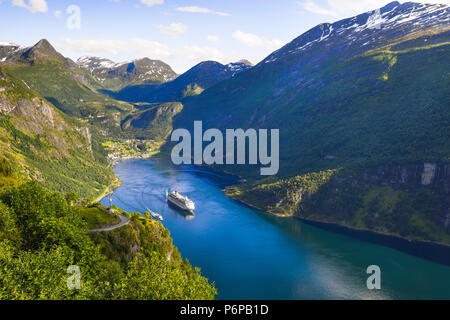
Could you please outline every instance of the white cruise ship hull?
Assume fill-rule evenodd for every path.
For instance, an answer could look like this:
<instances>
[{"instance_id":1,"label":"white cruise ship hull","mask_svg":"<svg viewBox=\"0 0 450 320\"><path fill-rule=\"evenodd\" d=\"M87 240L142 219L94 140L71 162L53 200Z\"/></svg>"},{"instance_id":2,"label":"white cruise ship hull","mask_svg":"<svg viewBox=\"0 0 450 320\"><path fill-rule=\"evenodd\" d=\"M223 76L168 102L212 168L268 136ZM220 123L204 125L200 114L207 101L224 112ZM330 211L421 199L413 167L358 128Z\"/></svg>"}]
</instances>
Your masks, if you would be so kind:
<instances>
[{"instance_id":1,"label":"white cruise ship hull","mask_svg":"<svg viewBox=\"0 0 450 320\"><path fill-rule=\"evenodd\" d=\"M191 211L195 210L195 206L188 207L188 206L183 203L182 203L176 199L174 199L170 196L169 195L167 199L169 203L175 207L184 211L193 212Z\"/></svg>"}]
</instances>

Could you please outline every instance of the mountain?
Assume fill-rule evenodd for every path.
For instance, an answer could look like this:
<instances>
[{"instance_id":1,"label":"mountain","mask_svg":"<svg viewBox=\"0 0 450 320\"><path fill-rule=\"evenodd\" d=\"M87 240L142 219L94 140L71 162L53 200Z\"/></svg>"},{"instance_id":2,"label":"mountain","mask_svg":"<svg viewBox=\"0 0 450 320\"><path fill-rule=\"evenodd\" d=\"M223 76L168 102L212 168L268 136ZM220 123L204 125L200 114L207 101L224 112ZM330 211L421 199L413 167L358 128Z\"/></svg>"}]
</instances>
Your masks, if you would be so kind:
<instances>
[{"instance_id":1,"label":"mountain","mask_svg":"<svg viewBox=\"0 0 450 320\"><path fill-rule=\"evenodd\" d=\"M106 153L102 146L103 136L99 131L107 131L109 122L108 113L112 115L120 131L121 110L118 106L128 106L98 93L80 81L85 75L59 54L45 40L30 48L12 47L0 51L8 57L0 65L0 266L0 297L13 300L78 300L83 299L102 300L157 299L178 300L211 300L218 294L215 286L187 261L183 259L168 231L161 223L153 220L148 212L144 216L138 212L130 214L116 207L106 208L89 200L110 189L113 181L118 181L106 159ZM76 290L68 290L67 274L68 266L84 269L82 286ZM107 232L97 230L106 227L113 228ZM121 220L127 223L118 225Z\"/></svg>"},{"instance_id":2,"label":"mountain","mask_svg":"<svg viewBox=\"0 0 450 320\"><path fill-rule=\"evenodd\" d=\"M10 55L16 51L21 49L21 47L20 46L13 43L5 42L0 42L0 62L4 62Z\"/></svg>"},{"instance_id":3,"label":"mountain","mask_svg":"<svg viewBox=\"0 0 450 320\"><path fill-rule=\"evenodd\" d=\"M43 39L31 47L26 47L26 48L14 46L12 45L0 46L1 51L3 47L3 49L6 54L3 58L6 65L26 64L33 65L42 62L51 61L60 63L69 67L76 67L76 65L70 58L66 58L56 51L52 45L45 39ZM8 48L10 50L8 53Z\"/></svg>"},{"instance_id":4,"label":"mountain","mask_svg":"<svg viewBox=\"0 0 450 320\"><path fill-rule=\"evenodd\" d=\"M249 182L226 191L230 196L260 209L280 215L293 215L304 219L338 224L354 228L398 235L408 238L450 243L450 189L449 185L450 123L450 77L450 10L448 6L393 2L380 9L336 22L321 24L303 34L269 56L257 65L204 91L201 95L183 100L183 111L174 118L174 128L192 128L194 120L203 120L203 129L212 128L280 128L280 171L278 176L263 179L259 174L260 166L226 166L226 170L246 178ZM217 170L225 169L218 165Z\"/></svg>"},{"instance_id":5,"label":"mountain","mask_svg":"<svg viewBox=\"0 0 450 320\"><path fill-rule=\"evenodd\" d=\"M435 137L433 122L439 120L432 118L423 128L422 121L433 116L427 109L441 110L441 106L448 96L446 71L450 34L448 6L441 5L401 4L394 2L378 10L383 22L380 29L371 26L377 12L367 13L331 24L320 24L269 56L257 65L204 91L200 96L190 98L183 101L184 109L175 124L181 127L192 126L193 119L202 119L206 126L220 128L281 128L281 154L286 157L281 169L282 174L289 175L305 168L321 169L338 164L349 164L379 159L382 163L389 159L416 159L418 155L429 160L442 158L446 153L441 150L448 145L426 144L430 150L425 156L420 151L425 145L422 135L428 136L432 141ZM410 131L406 136L403 130Z\"/></svg>"},{"instance_id":6,"label":"mountain","mask_svg":"<svg viewBox=\"0 0 450 320\"><path fill-rule=\"evenodd\" d=\"M115 98L120 100L131 101L147 102L147 104L135 105L141 109L130 112L122 122L123 135L129 137L136 137L140 139L148 139L153 140L159 144L163 144L166 140L172 130L173 118L183 111L183 105L176 102L184 98L201 94L205 88L209 88L217 83L226 79L231 78L248 69L252 66L250 62L244 60L238 62L225 65L212 61L202 62L174 80L169 82L158 85L145 85L128 87L116 93L108 92Z\"/></svg>"},{"instance_id":7,"label":"mountain","mask_svg":"<svg viewBox=\"0 0 450 320\"><path fill-rule=\"evenodd\" d=\"M167 139L170 135L173 129L172 122L173 124L173 118L181 112L184 106L181 103L173 102L175 103L165 103L131 113L122 121L122 125L123 135L129 137L129 136L144 140L152 140L158 144L164 144Z\"/></svg>"},{"instance_id":8,"label":"mountain","mask_svg":"<svg viewBox=\"0 0 450 320\"><path fill-rule=\"evenodd\" d=\"M198 64L174 80L169 82L157 85L147 85L131 86L123 89L116 93L110 93L117 99L133 102L140 102L159 103L177 101L188 96L193 96L198 95L207 89L224 80L234 77L238 74L252 67L251 63L245 60L225 65L214 61L206 61Z\"/></svg>"},{"instance_id":9,"label":"mountain","mask_svg":"<svg viewBox=\"0 0 450 320\"><path fill-rule=\"evenodd\" d=\"M4 46L2 51L9 54L3 58L2 64L4 72L13 78L21 81L28 87L36 92L67 115L86 121L93 125L100 125L103 135L119 135L121 131L120 124L123 117L134 108L126 103L117 101L105 95L97 90L103 87L91 76L90 72L83 69L70 59L65 57L58 52L54 48L47 40L43 39L31 47Z\"/></svg>"},{"instance_id":10,"label":"mountain","mask_svg":"<svg viewBox=\"0 0 450 320\"><path fill-rule=\"evenodd\" d=\"M74 192L83 197L91 197L96 196L104 190L114 179L114 175L106 160L106 156L94 128L62 113L36 92L30 89L23 81L12 78L0 69L0 132L0 150L1 158L14 165L15 169L23 178L28 179L32 178L44 184L47 188L65 193Z\"/></svg>"},{"instance_id":11,"label":"mountain","mask_svg":"<svg viewBox=\"0 0 450 320\"><path fill-rule=\"evenodd\" d=\"M106 152L101 145L107 140L143 138L163 143L172 130L172 117L182 110L182 106L171 104L156 106L144 111L136 109L130 104L115 100L97 91L98 84L91 74L69 59L58 53L45 38L32 47L20 47L16 45L5 44L0 48L5 57L0 65L0 81L4 84L0 88L0 128L4 129L2 156L16 165L16 169L25 177L37 179L46 185L48 189L66 192L75 192L79 195L91 197L99 195L114 179L114 175L106 159ZM148 59L137 60L131 64L114 67L110 61L99 59L90 61L90 68L95 71L101 67L119 70L125 67L129 69L129 74L136 74L137 70L158 73L157 63ZM132 64L137 69L132 71Z\"/></svg>"},{"instance_id":12,"label":"mountain","mask_svg":"<svg viewBox=\"0 0 450 320\"><path fill-rule=\"evenodd\" d=\"M162 83L170 81L176 78L177 74L172 70L170 66L163 62L158 60L153 60L146 58L135 60L131 62L120 63L116 63L110 60L103 58L85 56L78 59L77 64L82 68L90 72L94 79L100 83L105 89L117 90L127 86L148 83Z\"/></svg>"}]
</instances>

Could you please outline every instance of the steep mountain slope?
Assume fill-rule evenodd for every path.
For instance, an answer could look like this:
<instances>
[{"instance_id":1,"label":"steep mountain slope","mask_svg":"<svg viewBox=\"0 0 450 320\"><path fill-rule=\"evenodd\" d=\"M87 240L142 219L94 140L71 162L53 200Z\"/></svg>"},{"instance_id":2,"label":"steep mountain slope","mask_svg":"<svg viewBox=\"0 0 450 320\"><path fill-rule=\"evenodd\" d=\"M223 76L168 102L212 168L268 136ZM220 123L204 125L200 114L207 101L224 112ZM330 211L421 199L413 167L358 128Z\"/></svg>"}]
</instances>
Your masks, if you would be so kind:
<instances>
[{"instance_id":1,"label":"steep mountain slope","mask_svg":"<svg viewBox=\"0 0 450 320\"><path fill-rule=\"evenodd\" d=\"M369 22L376 13L368 13L331 24L323 24L314 28L271 55L256 66L207 90L202 95L184 100L184 111L175 123L176 127L192 128L193 120L202 119L205 127L230 128L280 128L281 173L286 176L311 170L362 163L381 163L388 161L438 160L447 157L450 146L442 134L448 129L448 110L443 106L448 105L448 85L450 25L449 20L450 13L448 6L392 3L380 10L381 18L384 22L379 29L370 27Z\"/></svg>"},{"instance_id":2,"label":"steep mountain slope","mask_svg":"<svg viewBox=\"0 0 450 320\"><path fill-rule=\"evenodd\" d=\"M90 72L94 79L100 83L105 89L116 90L121 89L127 86L150 83L162 83L170 81L176 78L177 74L172 70L170 66L159 60L153 60L146 58L135 60L131 62L117 63L107 59L95 57L89 57L85 56L78 59L77 63L81 68Z\"/></svg>"},{"instance_id":3,"label":"steep mountain slope","mask_svg":"<svg viewBox=\"0 0 450 320\"><path fill-rule=\"evenodd\" d=\"M44 61L54 61L67 66L72 67L76 67L76 64L71 60L63 56L55 50L52 46L46 39L41 39L38 43L31 47L23 48L18 48L14 50L7 55L5 60L5 64L25 64L34 65Z\"/></svg>"},{"instance_id":4,"label":"steep mountain slope","mask_svg":"<svg viewBox=\"0 0 450 320\"><path fill-rule=\"evenodd\" d=\"M145 140L149 139L153 140L158 144L163 144L169 136L173 129L172 124L174 117L182 111L183 107L182 103L166 103L130 114L122 123L122 128L125 136L134 137Z\"/></svg>"},{"instance_id":5,"label":"steep mountain slope","mask_svg":"<svg viewBox=\"0 0 450 320\"><path fill-rule=\"evenodd\" d=\"M116 93L111 93L113 97L122 100L133 102L152 102L157 103L177 101L188 96L193 96L198 95L208 88L222 81L233 77L245 70L251 68L251 64L244 60L239 62L223 65L217 62L211 61L202 62L174 80L169 82L158 85L152 85L130 86Z\"/></svg>"},{"instance_id":6,"label":"steep mountain slope","mask_svg":"<svg viewBox=\"0 0 450 320\"><path fill-rule=\"evenodd\" d=\"M45 38L32 47L13 50L2 63L4 72L10 76L21 81L28 87L38 93L66 114L89 121L90 124L102 126L102 132L106 135L120 135L120 123L123 116L134 108L129 104L117 101L96 91L100 86L88 72L82 69L70 59L64 57L54 49Z\"/></svg>"},{"instance_id":7,"label":"steep mountain slope","mask_svg":"<svg viewBox=\"0 0 450 320\"><path fill-rule=\"evenodd\" d=\"M148 212L144 217L139 213L130 214L115 207L112 213L100 204L87 207L73 204L76 200L73 195L66 196L49 191L34 181L28 182L18 179L14 170L0 157L0 268L0 300L84 300L88 299L103 300L194 300L213 299L217 293L213 283L201 275L200 270L191 266L187 260L183 260L181 254L175 246L168 230L159 222L153 221ZM108 232L92 232L92 226L117 219L119 211L121 216L126 216L129 220L128 224ZM75 266L83 270L82 285L78 290L68 290L68 266Z\"/></svg>"},{"instance_id":8,"label":"steep mountain slope","mask_svg":"<svg viewBox=\"0 0 450 320\"><path fill-rule=\"evenodd\" d=\"M450 11L449 6L394 2L378 10L333 23L321 24L302 35L268 57L256 66L203 92L201 96L185 99L183 112L175 118L174 128L192 128L194 120L203 120L203 128L280 128L280 172L278 176L260 180L259 167L237 166L217 167L248 178L249 183L227 190L229 195L248 204L276 214L297 216L306 219L340 224L355 228L399 235L410 238L450 243L450 190L449 185L450 133Z\"/></svg>"},{"instance_id":9,"label":"steep mountain slope","mask_svg":"<svg viewBox=\"0 0 450 320\"><path fill-rule=\"evenodd\" d=\"M83 197L90 197L98 194L113 181L114 175L108 164L102 147L91 127L71 118L59 111L34 91L30 90L25 83L7 76L0 69L0 155L14 165L23 177L36 179L49 188L63 193L74 192Z\"/></svg>"},{"instance_id":10,"label":"steep mountain slope","mask_svg":"<svg viewBox=\"0 0 450 320\"><path fill-rule=\"evenodd\" d=\"M79 206L78 197L97 197L115 178L102 147L103 140L98 131L116 130L121 133L121 115L133 109L131 105L118 102L99 93L82 83L92 78L53 49L46 40L30 48L12 47L1 52L6 58L0 65L0 269L0 299L24 300L92 299L135 300L142 299L153 300L214 299L217 291L212 283L202 276L198 268L193 268L187 260L183 260L168 231L161 223L153 221L148 212L144 217L139 213L128 214L116 207L110 211L100 205ZM118 211L129 219L129 223L110 232L95 233L88 225L116 220ZM74 264L83 270L82 287L78 290L67 290L67 268ZM154 122L165 116L158 111Z\"/></svg>"},{"instance_id":11,"label":"steep mountain slope","mask_svg":"<svg viewBox=\"0 0 450 320\"><path fill-rule=\"evenodd\" d=\"M6 42L0 42L0 62L2 62L6 61L6 59L16 51L21 49L21 47L20 46L13 43Z\"/></svg>"}]
</instances>

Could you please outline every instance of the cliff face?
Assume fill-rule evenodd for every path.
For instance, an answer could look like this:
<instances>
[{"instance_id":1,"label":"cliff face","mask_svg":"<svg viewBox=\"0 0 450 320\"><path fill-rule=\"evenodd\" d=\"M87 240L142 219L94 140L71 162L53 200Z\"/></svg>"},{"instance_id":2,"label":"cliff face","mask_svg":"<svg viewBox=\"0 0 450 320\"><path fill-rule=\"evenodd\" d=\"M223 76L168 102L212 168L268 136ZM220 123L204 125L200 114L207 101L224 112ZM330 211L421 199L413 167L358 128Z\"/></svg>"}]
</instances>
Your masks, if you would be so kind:
<instances>
[{"instance_id":1,"label":"cliff face","mask_svg":"<svg viewBox=\"0 0 450 320\"><path fill-rule=\"evenodd\" d=\"M21 81L8 76L0 71L0 157L8 160L24 177L37 179L50 189L62 192L75 192L83 197L96 195L113 180L114 176L99 148L88 126L83 123L64 114L30 88L25 81Z\"/></svg>"},{"instance_id":2,"label":"cliff face","mask_svg":"<svg viewBox=\"0 0 450 320\"><path fill-rule=\"evenodd\" d=\"M424 163L425 164L407 165L391 165L381 166L371 170L366 170L363 177L363 182L375 185L384 185L396 188L400 188L413 191L425 186L430 186L433 188L439 189L443 192L449 194L450 190L450 164Z\"/></svg>"},{"instance_id":3,"label":"cliff face","mask_svg":"<svg viewBox=\"0 0 450 320\"><path fill-rule=\"evenodd\" d=\"M385 165L371 168L334 170L300 176L268 184L234 186L227 189L226 193L233 198L270 213L285 216L295 216L305 219L336 224L353 228L400 236L410 239L432 241L450 244L450 163L423 163L421 164L393 165Z\"/></svg>"},{"instance_id":4,"label":"cliff face","mask_svg":"<svg viewBox=\"0 0 450 320\"><path fill-rule=\"evenodd\" d=\"M365 170L361 178L357 179L343 179L335 178L335 183L341 182L345 185L360 185L363 190L373 190L377 188L384 188L389 189L396 193L406 196L418 203L428 201L433 198L434 203L430 203L429 207L420 208L420 213L424 215L430 220L440 229L448 234L450 234L450 164L446 163L425 163L423 164L401 165L387 165Z\"/></svg>"}]
</instances>

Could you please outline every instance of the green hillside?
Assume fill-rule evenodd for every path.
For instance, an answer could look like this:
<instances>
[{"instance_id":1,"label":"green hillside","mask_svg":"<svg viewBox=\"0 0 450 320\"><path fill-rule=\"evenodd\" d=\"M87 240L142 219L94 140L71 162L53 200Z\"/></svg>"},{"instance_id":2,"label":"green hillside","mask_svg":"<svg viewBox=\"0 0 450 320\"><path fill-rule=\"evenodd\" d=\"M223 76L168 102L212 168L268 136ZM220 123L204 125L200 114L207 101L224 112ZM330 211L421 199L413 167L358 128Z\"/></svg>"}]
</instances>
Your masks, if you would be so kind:
<instances>
[{"instance_id":1,"label":"green hillside","mask_svg":"<svg viewBox=\"0 0 450 320\"><path fill-rule=\"evenodd\" d=\"M48 188L65 193L74 192L83 197L94 197L101 193L105 187L114 180L114 174L108 165L101 139L95 128L88 125L66 115L55 108L34 91L30 90L23 81L16 80L0 72L0 110L0 150L1 156L9 160L24 178L35 178Z\"/></svg>"},{"instance_id":2,"label":"green hillside","mask_svg":"<svg viewBox=\"0 0 450 320\"><path fill-rule=\"evenodd\" d=\"M450 44L444 43L440 45L400 51L380 49L356 56L341 62L337 60L325 61L318 70L301 69L310 79L307 84L284 88L282 94L273 92L278 89L272 85L282 80L270 66L248 71L233 79L204 92L201 96L184 101L184 112L175 120L175 127L191 128L194 120L203 119L204 127L233 128L280 128L280 174L285 177L317 170L333 169L342 166L365 165L378 165L388 162L445 161L450 159L450 141L447 136L450 129L449 113L450 95L448 90L450 83L449 68ZM230 168L240 174L248 176L248 168ZM227 95L222 92L232 92L236 88L246 94ZM254 177L259 174L256 168L252 171ZM277 69L279 75L284 72ZM213 105L215 112L210 112Z\"/></svg>"},{"instance_id":3,"label":"green hillside","mask_svg":"<svg viewBox=\"0 0 450 320\"><path fill-rule=\"evenodd\" d=\"M211 87L220 82L230 78L243 71L251 68L251 64L247 61L242 61L226 65L213 61L205 61L198 64L172 81L160 84L156 83L150 84L131 85L116 92L108 91L105 92L117 99L133 102L140 102L159 103L179 101L187 97L200 95L206 89Z\"/></svg>"},{"instance_id":4,"label":"green hillside","mask_svg":"<svg viewBox=\"0 0 450 320\"><path fill-rule=\"evenodd\" d=\"M88 225L85 219L96 208L88 209L73 206L58 193L51 193L35 182L22 183L4 160L0 160L0 183L9 182L0 186L0 264L2 268L0 275L0 300L83 300L87 299L160 300L194 300L213 299L218 291L200 273L199 269L193 268L187 260L183 261L177 249L173 244L169 231L159 223L138 214L121 213L130 217L130 224L110 233L97 233L87 234ZM70 274L67 273L68 266L79 266L81 273L80 290L69 290L67 284Z\"/></svg>"},{"instance_id":5,"label":"green hillside","mask_svg":"<svg viewBox=\"0 0 450 320\"><path fill-rule=\"evenodd\" d=\"M251 206L282 216L296 216L306 219L343 225L354 228L398 235L413 239L428 240L450 244L450 224L448 218L449 197L450 133L450 40L448 26L418 28L414 25L397 30L384 29L378 32L367 30L356 35L346 26L354 23L349 19L333 24L319 25L271 55L255 67L204 91L201 95L183 100L183 112L174 118L174 128L193 128L194 120L202 120L204 129L255 128L280 129L280 170L277 176L264 178L260 176L260 166L214 166L214 170L230 172L245 178L247 183L227 189L228 195ZM333 35L322 42L323 35L341 27L343 33ZM404 4L399 10L406 9L413 4ZM408 33L406 28L416 28L414 32Z\"/></svg>"},{"instance_id":6,"label":"green hillside","mask_svg":"<svg viewBox=\"0 0 450 320\"><path fill-rule=\"evenodd\" d=\"M79 81L79 78L85 77L80 70L75 70L64 67L60 64L52 61L45 61L31 66L27 65L10 66L5 68L5 72L15 79L23 80L28 86L50 102L59 109L70 116L82 119L93 125L100 125L106 134L120 134L120 124L123 114L130 112L133 108L130 104L117 101L106 96L85 85L83 81Z\"/></svg>"},{"instance_id":7,"label":"green hillside","mask_svg":"<svg viewBox=\"0 0 450 320\"><path fill-rule=\"evenodd\" d=\"M169 136L173 129L172 124L173 118L183 110L183 105L180 103L166 103L161 105L132 113L127 116L122 123L122 128L125 136L135 137L139 139L150 139L163 144Z\"/></svg>"}]
</instances>

